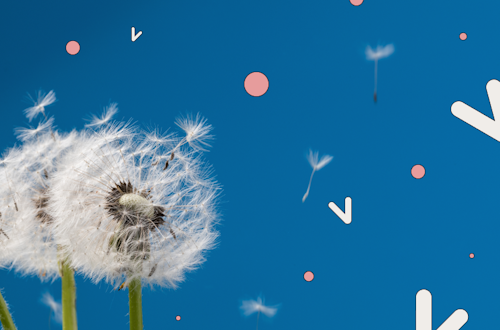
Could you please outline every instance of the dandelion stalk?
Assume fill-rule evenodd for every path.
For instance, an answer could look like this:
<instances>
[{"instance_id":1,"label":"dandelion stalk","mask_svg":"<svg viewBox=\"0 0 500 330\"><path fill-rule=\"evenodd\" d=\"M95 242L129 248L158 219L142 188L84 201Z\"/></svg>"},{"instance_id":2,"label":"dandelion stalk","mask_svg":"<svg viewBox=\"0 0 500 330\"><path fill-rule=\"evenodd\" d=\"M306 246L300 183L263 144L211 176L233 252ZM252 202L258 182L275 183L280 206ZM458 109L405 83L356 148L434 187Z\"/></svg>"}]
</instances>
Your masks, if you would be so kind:
<instances>
[{"instance_id":1,"label":"dandelion stalk","mask_svg":"<svg viewBox=\"0 0 500 330\"><path fill-rule=\"evenodd\" d=\"M130 326L130 330L143 330L142 304L141 279L133 279L128 286L129 290L129 308Z\"/></svg>"},{"instance_id":2,"label":"dandelion stalk","mask_svg":"<svg viewBox=\"0 0 500 330\"><path fill-rule=\"evenodd\" d=\"M76 289L73 270L66 261L62 261L62 312L63 330L77 330L76 302Z\"/></svg>"},{"instance_id":3,"label":"dandelion stalk","mask_svg":"<svg viewBox=\"0 0 500 330\"><path fill-rule=\"evenodd\" d=\"M4 330L16 330L14 323L9 311L8 306L2 295L1 290L0 293L0 320Z\"/></svg>"}]
</instances>

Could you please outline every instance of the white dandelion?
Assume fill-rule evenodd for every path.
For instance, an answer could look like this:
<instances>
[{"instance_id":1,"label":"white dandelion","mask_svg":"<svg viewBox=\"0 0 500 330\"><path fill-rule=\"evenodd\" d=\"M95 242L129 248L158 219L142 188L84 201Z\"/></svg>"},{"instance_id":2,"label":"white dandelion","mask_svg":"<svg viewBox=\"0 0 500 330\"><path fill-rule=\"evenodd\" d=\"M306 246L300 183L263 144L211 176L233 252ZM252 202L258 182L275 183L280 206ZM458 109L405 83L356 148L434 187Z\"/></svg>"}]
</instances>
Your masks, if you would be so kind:
<instances>
[{"instance_id":1,"label":"white dandelion","mask_svg":"<svg viewBox=\"0 0 500 330\"><path fill-rule=\"evenodd\" d=\"M318 160L318 152L314 152L311 150L309 150L309 154L307 156L308 161L311 166L313 169L310 179L307 191L303 197L302 202L304 202L308 196L310 189L314 173L330 163L333 158L332 156L328 155L323 155L319 161Z\"/></svg>"},{"instance_id":2,"label":"white dandelion","mask_svg":"<svg viewBox=\"0 0 500 330\"><path fill-rule=\"evenodd\" d=\"M76 324L76 312L74 304L75 291L73 273L66 265L53 238L51 226L53 219L48 213L46 207L49 200L48 189L52 175L56 170L56 164L58 159L66 150L72 146L77 137L75 132L61 135L56 132L46 133L27 141L20 147L10 149L0 163L0 173L3 183L0 188L0 265L6 268L14 270L24 275L36 275L43 281L62 277L63 296L70 298L65 300L65 328L71 323ZM67 285L72 282L73 286Z\"/></svg>"},{"instance_id":3,"label":"white dandelion","mask_svg":"<svg viewBox=\"0 0 500 330\"><path fill-rule=\"evenodd\" d=\"M257 312L258 313L257 318L257 328L258 330L258 325L260 313L262 313L270 318L274 316L277 312L280 305L270 306L265 306L263 297L259 296L256 300L246 300L242 302L240 308L243 312L245 316L249 316Z\"/></svg>"},{"instance_id":4,"label":"white dandelion","mask_svg":"<svg viewBox=\"0 0 500 330\"><path fill-rule=\"evenodd\" d=\"M25 275L37 275L42 281L53 279L59 276L58 255L57 246L52 237L50 225L53 219L48 215L46 208L48 200L48 189L51 177L56 170L55 162L72 144L77 137L75 132L61 135L56 132L52 134L45 132L34 139L27 141L20 147L13 148L7 151L0 163L0 173L3 183L0 189L0 265L12 269Z\"/></svg>"},{"instance_id":5,"label":"white dandelion","mask_svg":"<svg viewBox=\"0 0 500 330\"><path fill-rule=\"evenodd\" d=\"M215 240L219 234L213 229L217 221L216 202L220 189L192 146L197 142L195 138L207 136L193 134L190 139L184 138L161 139L163 143L154 142L156 135L139 132L129 125L106 125L96 131L87 131L74 148L62 159L49 190L49 213L54 219L54 236L64 254L70 256L69 262L79 273L96 282L104 280L119 289L129 287L130 324L132 329L142 329L141 284L175 288L184 278L186 272L196 269L204 260L204 253L215 246ZM198 131L206 132L205 127L196 126Z\"/></svg>"},{"instance_id":6,"label":"white dandelion","mask_svg":"<svg viewBox=\"0 0 500 330\"><path fill-rule=\"evenodd\" d=\"M101 126L107 124L118 111L117 103L112 103L107 107L105 108L100 118L95 115L90 115L92 116L89 120L88 118L89 123L84 126L87 127L92 127Z\"/></svg>"},{"instance_id":7,"label":"white dandelion","mask_svg":"<svg viewBox=\"0 0 500 330\"><path fill-rule=\"evenodd\" d=\"M374 95L374 102L377 102L377 74L378 60L389 56L394 52L394 48L393 44L390 44L383 47L383 46L378 45L376 49L375 50L373 49L369 46L367 46L366 51L366 56L368 60L371 60L375 62L375 72Z\"/></svg>"},{"instance_id":8,"label":"white dandelion","mask_svg":"<svg viewBox=\"0 0 500 330\"><path fill-rule=\"evenodd\" d=\"M123 125L119 127L101 129L95 132L88 132L74 149L64 157L50 189L50 213L54 218L54 232L60 245L71 257L72 265L84 275L97 282L103 279L112 284L126 286L136 278L147 284L174 287L184 279L184 273L194 269L204 261L203 253L213 247L218 233L213 228L217 218L215 206L219 188L194 150L186 147L187 142L195 143L196 134L189 142L187 138L166 139L157 144L150 139L151 134L138 133L133 127ZM205 127L198 127L200 131L205 131Z\"/></svg>"},{"instance_id":9,"label":"white dandelion","mask_svg":"<svg viewBox=\"0 0 500 330\"><path fill-rule=\"evenodd\" d=\"M51 91L47 94L45 94L39 90L37 99L35 100L28 94L29 99L35 104L33 106L25 109L24 112L26 116L30 121L40 113L47 119L45 112L45 107L46 107L54 103L56 100L55 92Z\"/></svg>"}]
</instances>

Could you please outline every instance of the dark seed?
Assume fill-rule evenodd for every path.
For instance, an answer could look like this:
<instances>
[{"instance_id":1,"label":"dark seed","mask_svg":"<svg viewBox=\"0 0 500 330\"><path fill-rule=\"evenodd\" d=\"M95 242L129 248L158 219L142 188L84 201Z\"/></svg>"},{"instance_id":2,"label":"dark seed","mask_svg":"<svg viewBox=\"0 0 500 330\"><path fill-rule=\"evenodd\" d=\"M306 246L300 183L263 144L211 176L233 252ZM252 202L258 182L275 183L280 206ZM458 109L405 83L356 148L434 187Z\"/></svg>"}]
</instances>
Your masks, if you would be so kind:
<instances>
[{"instance_id":1,"label":"dark seed","mask_svg":"<svg viewBox=\"0 0 500 330\"><path fill-rule=\"evenodd\" d=\"M10 239L8 235L1 229L0 228L0 232L4 234L7 238L8 239Z\"/></svg>"},{"instance_id":2,"label":"dark seed","mask_svg":"<svg viewBox=\"0 0 500 330\"><path fill-rule=\"evenodd\" d=\"M149 277L151 277L154 273L156 270L158 264L155 264L152 268L148 276Z\"/></svg>"},{"instance_id":3,"label":"dark seed","mask_svg":"<svg viewBox=\"0 0 500 330\"><path fill-rule=\"evenodd\" d=\"M173 230L171 229L173 228L169 228L170 233L171 233L174 238L175 240L176 238L176 236Z\"/></svg>"}]
</instances>

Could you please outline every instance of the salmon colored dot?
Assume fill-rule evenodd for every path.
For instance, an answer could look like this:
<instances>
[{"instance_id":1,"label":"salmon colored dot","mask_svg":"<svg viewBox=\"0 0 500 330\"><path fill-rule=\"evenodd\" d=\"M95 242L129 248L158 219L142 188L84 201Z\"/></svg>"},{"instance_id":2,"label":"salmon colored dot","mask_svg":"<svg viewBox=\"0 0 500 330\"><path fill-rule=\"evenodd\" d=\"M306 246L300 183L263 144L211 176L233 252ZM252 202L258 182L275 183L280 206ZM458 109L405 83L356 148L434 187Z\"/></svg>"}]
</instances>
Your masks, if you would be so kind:
<instances>
[{"instance_id":1,"label":"salmon colored dot","mask_svg":"<svg viewBox=\"0 0 500 330\"><path fill-rule=\"evenodd\" d=\"M264 95L267 91L269 87L269 82L267 77L263 73L257 72L251 72L246 78L244 82L244 87L248 94L252 96L257 97Z\"/></svg>"},{"instance_id":2,"label":"salmon colored dot","mask_svg":"<svg viewBox=\"0 0 500 330\"><path fill-rule=\"evenodd\" d=\"M358 6L362 4L364 0L350 0L350 3L355 6Z\"/></svg>"},{"instance_id":3,"label":"salmon colored dot","mask_svg":"<svg viewBox=\"0 0 500 330\"><path fill-rule=\"evenodd\" d=\"M417 179L421 179L425 174L425 168L421 165L416 165L412 167L411 172L412 176Z\"/></svg>"},{"instance_id":4,"label":"salmon colored dot","mask_svg":"<svg viewBox=\"0 0 500 330\"><path fill-rule=\"evenodd\" d=\"M80 46L78 42L74 41L69 41L66 46L66 50L70 55L74 55L78 54L80 50Z\"/></svg>"},{"instance_id":5,"label":"salmon colored dot","mask_svg":"<svg viewBox=\"0 0 500 330\"><path fill-rule=\"evenodd\" d=\"M465 33L460 33L460 36L459 36L461 40L466 40L467 38L467 34Z\"/></svg>"},{"instance_id":6,"label":"salmon colored dot","mask_svg":"<svg viewBox=\"0 0 500 330\"><path fill-rule=\"evenodd\" d=\"M311 282L314 278L314 274L310 271L308 271L304 273L304 279L309 282Z\"/></svg>"},{"instance_id":7,"label":"salmon colored dot","mask_svg":"<svg viewBox=\"0 0 500 330\"><path fill-rule=\"evenodd\" d=\"M469 257L472 259L473 257L474 259L474 253L470 253Z\"/></svg>"},{"instance_id":8,"label":"salmon colored dot","mask_svg":"<svg viewBox=\"0 0 500 330\"><path fill-rule=\"evenodd\" d=\"M181 320L181 316L177 315L176 318L177 321L180 321Z\"/></svg>"}]
</instances>

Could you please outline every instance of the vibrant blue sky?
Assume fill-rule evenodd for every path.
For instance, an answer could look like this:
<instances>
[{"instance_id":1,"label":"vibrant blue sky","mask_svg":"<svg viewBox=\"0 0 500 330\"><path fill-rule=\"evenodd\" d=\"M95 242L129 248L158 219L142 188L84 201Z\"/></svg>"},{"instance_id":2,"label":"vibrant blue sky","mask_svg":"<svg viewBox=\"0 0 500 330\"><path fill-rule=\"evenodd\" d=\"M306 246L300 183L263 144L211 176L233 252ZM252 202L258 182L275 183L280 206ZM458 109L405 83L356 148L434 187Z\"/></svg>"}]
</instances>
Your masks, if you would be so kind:
<instances>
[{"instance_id":1,"label":"vibrant blue sky","mask_svg":"<svg viewBox=\"0 0 500 330\"><path fill-rule=\"evenodd\" d=\"M491 79L500 79L498 32L499 1L368 1L355 8L348 0L292 1L105 1L8 1L0 11L2 38L0 45L0 149L14 145L13 128L26 124L24 96L40 89L55 91L59 101L49 109L61 130L80 129L89 113L98 113L111 101L119 103L119 118L133 118L140 123L170 128L179 114L201 112L215 128L216 141L207 156L224 188L220 246L209 254L207 262L176 290L144 290L144 329L255 329L255 315L245 320L238 310L240 300L263 293L270 304L279 303L283 306L272 320L261 319L260 329L415 329L415 293L424 287L433 293L434 330L458 307L469 312L469 321L462 329L487 329L497 326L500 267L498 205L500 178L500 143L452 116L449 106L458 99L491 116L485 85ZM77 278L78 323L81 329L125 329L129 326L127 293ZM50 286L0 270L0 282L19 329L48 329L48 309L38 301L47 288L60 300L60 280ZM395 54L379 63L379 103L373 104L373 62L365 61L364 48L394 42ZM335 156L334 161L316 174L308 200L301 202L311 170L304 156L309 147ZM250 97L242 87L246 75L254 71L265 72L271 84L267 94L258 98ZM327 206L331 200L342 206L345 196L353 197L353 224L345 225ZM69 40L79 41L82 50L75 57L67 54L64 47ZM419 181L409 174L414 164L423 164L428 173ZM135 43L129 39L132 25L144 33ZM303 281L303 274L310 269L317 277L310 283ZM469 34L466 42L458 39L461 32Z\"/></svg>"}]
</instances>

